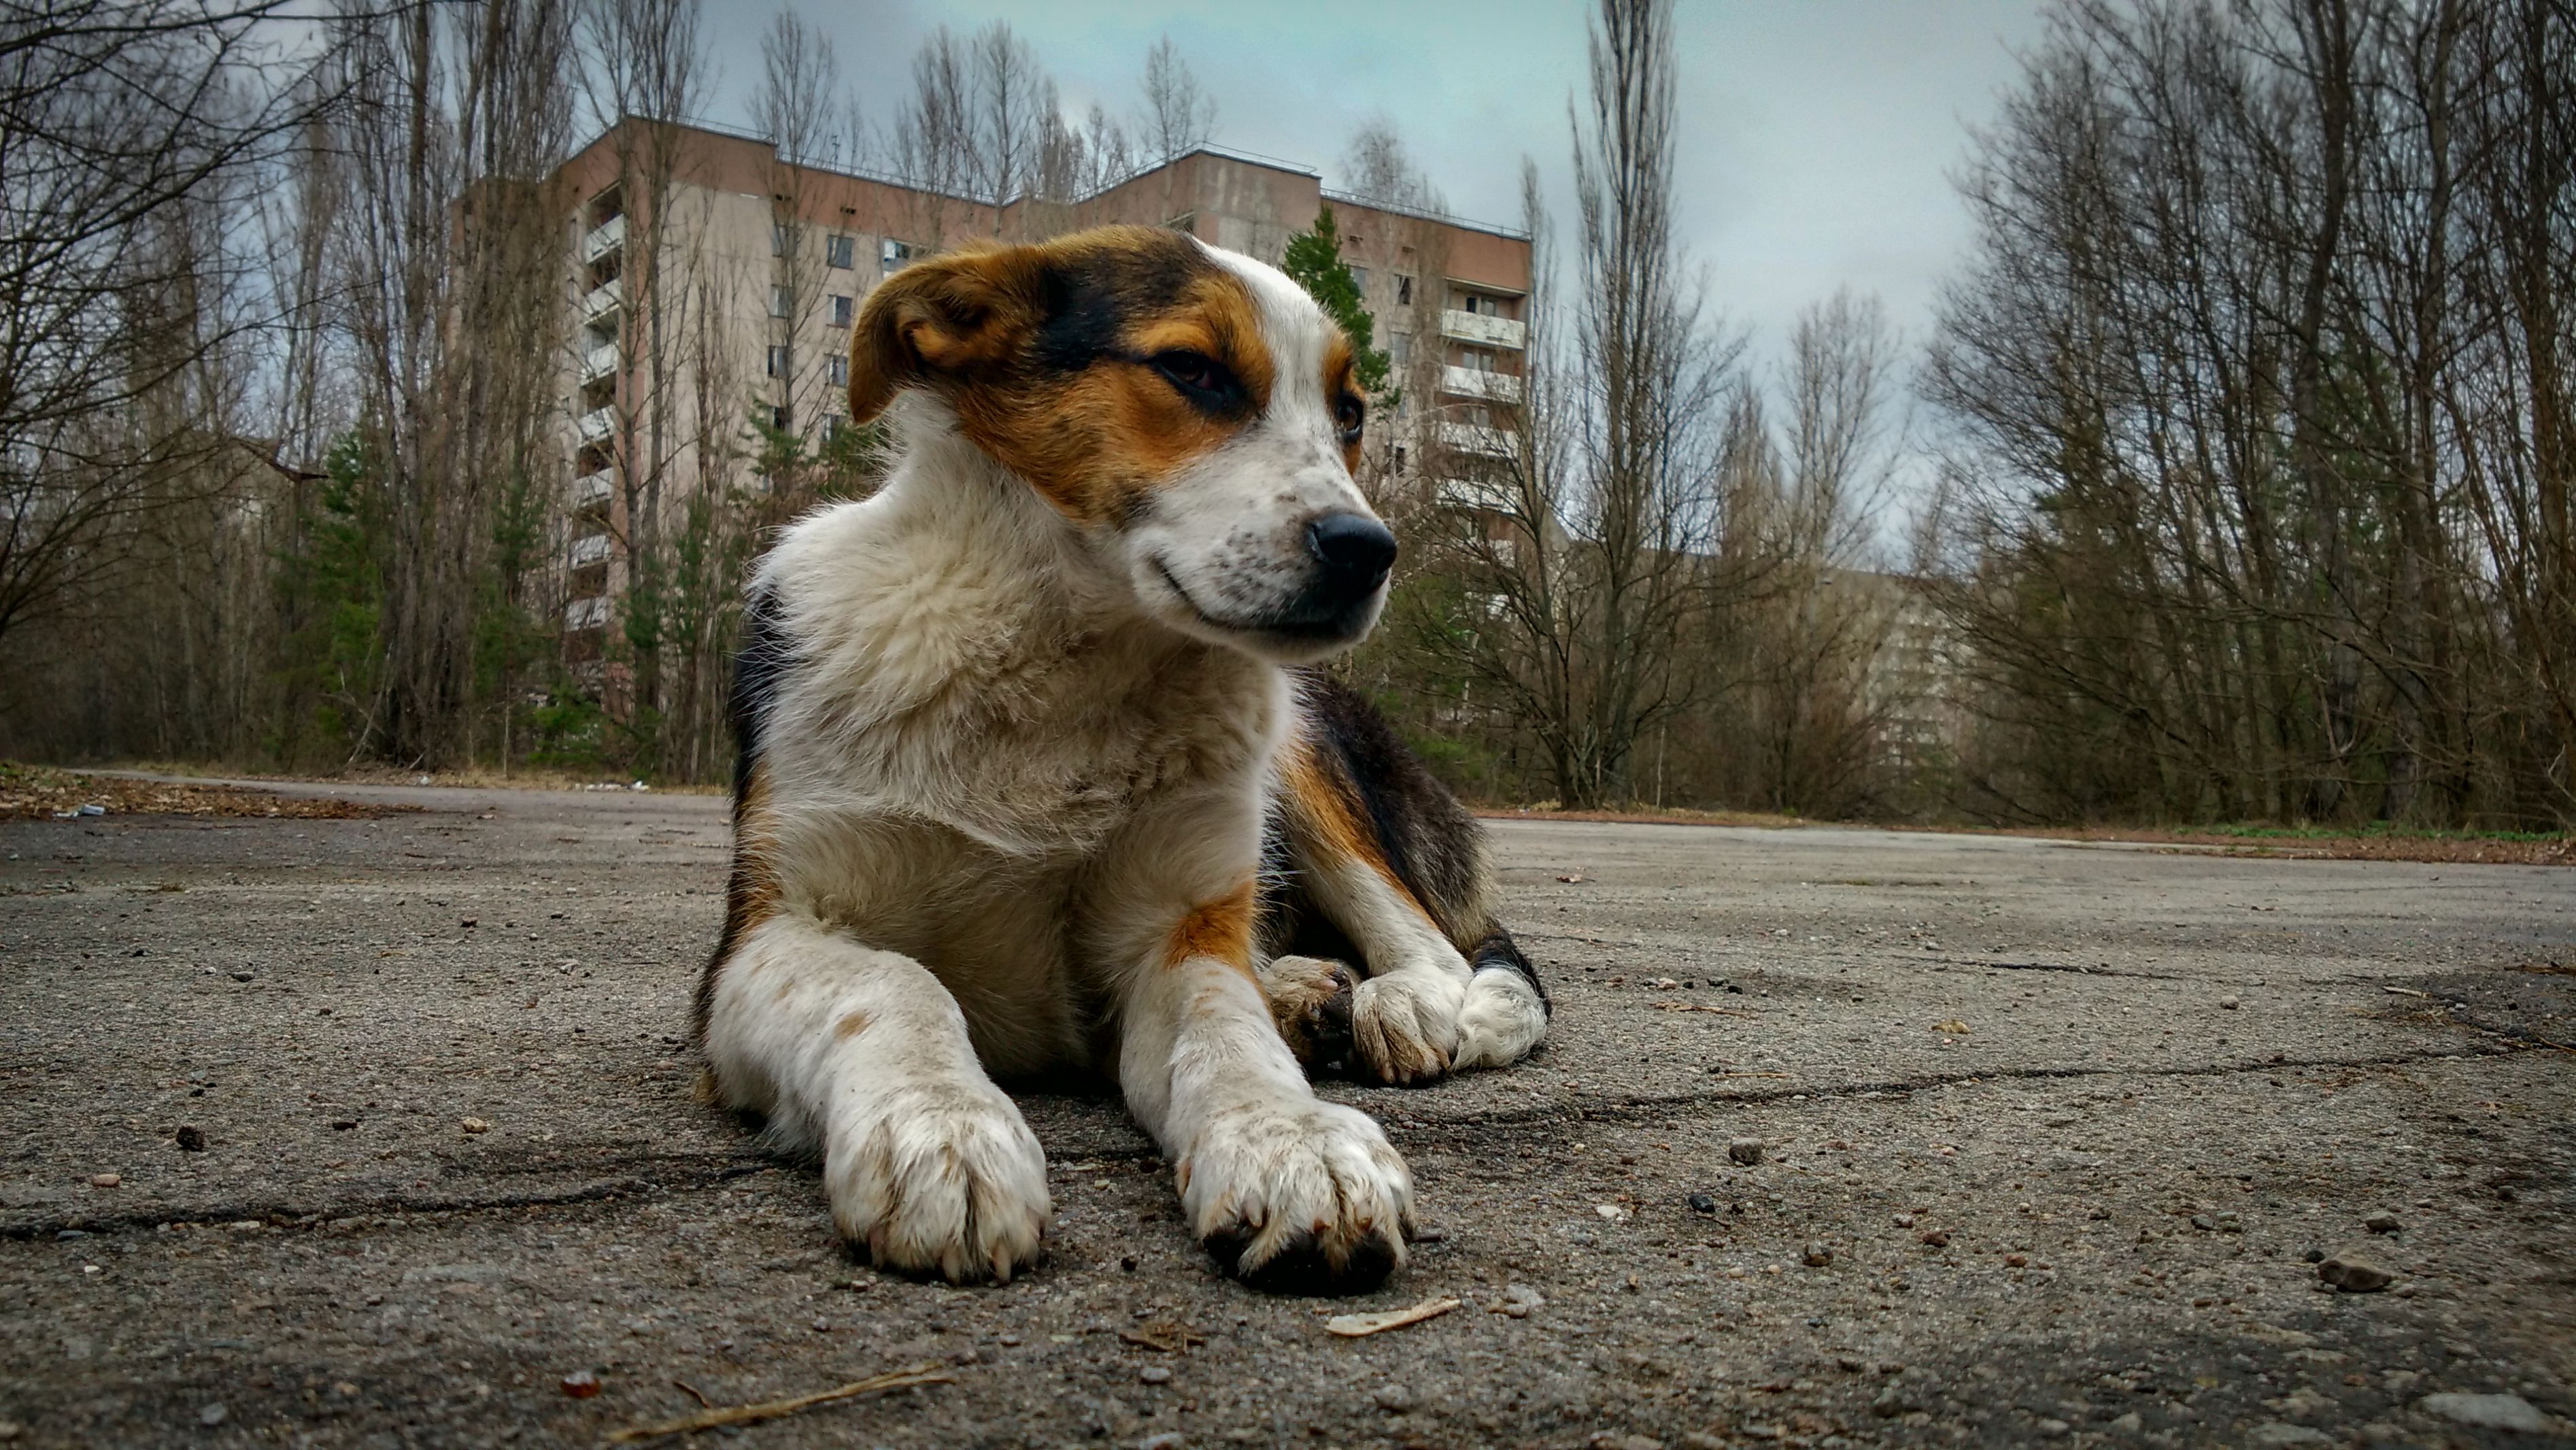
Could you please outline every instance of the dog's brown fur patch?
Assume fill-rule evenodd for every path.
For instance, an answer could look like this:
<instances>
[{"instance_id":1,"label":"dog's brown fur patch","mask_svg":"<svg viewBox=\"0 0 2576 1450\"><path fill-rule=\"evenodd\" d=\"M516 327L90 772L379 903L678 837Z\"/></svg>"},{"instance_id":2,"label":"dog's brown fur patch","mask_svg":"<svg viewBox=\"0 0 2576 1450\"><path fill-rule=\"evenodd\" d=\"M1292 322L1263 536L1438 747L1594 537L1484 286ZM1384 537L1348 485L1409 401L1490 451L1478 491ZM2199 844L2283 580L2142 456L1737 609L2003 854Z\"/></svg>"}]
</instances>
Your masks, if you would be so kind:
<instances>
[{"instance_id":1,"label":"dog's brown fur patch","mask_svg":"<svg viewBox=\"0 0 2576 1450\"><path fill-rule=\"evenodd\" d=\"M1166 946L1165 965L1174 967L1194 957L1213 957L1251 976L1254 885L1249 878L1231 893L1194 908L1175 928Z\"/></svg>"}]
</instances>

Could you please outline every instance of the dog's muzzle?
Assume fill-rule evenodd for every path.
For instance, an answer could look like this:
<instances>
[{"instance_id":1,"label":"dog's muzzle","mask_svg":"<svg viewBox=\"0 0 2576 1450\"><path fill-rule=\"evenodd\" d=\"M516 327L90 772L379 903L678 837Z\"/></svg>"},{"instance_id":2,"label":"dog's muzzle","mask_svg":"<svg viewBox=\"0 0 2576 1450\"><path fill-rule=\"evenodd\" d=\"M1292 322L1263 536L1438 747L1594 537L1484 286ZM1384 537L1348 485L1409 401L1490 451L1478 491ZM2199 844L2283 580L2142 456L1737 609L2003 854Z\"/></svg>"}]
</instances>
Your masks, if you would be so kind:
<instances>
[{"instance_id":1,"label":"dog's muzzle","mask_svg":"<svg viewBox=\"0 0 2576 1450\"><path fill-rule=\"evenodd\" d=\"M1305 541L1310 563L1307 581L1294 600L1270 624L1278 632L1313 638L1341 640L1354 639L1365 630L1374 603L1398 554L1398 541L1382 522L1362 513L1335 512L1316 519L1307 528Z\"/></svg>"}]
</instances>

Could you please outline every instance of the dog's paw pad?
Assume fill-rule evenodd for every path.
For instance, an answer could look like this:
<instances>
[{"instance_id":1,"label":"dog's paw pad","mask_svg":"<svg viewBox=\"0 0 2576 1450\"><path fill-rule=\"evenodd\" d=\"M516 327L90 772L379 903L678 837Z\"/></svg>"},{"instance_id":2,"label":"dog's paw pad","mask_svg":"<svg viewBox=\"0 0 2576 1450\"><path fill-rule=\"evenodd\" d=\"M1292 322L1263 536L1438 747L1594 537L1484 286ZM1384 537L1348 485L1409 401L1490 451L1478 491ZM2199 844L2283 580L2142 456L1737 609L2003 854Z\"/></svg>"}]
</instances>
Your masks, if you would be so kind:
<instances>
[{"instance_id":1,"label":"dog's paw pad","mask_svg":"<svg viewBox=\"0 0 2576 1450\"><path fill-rule=\"evenodd\" d=\"M1285 956L1273 959L1260 970L1261 985L1278 1030L1302 1067L1311 1074L1342 1071L1351 1057L1353 1006L1357 983L1352 971L1341 961L1307 956Z\"/></svg>"}]
</instances>

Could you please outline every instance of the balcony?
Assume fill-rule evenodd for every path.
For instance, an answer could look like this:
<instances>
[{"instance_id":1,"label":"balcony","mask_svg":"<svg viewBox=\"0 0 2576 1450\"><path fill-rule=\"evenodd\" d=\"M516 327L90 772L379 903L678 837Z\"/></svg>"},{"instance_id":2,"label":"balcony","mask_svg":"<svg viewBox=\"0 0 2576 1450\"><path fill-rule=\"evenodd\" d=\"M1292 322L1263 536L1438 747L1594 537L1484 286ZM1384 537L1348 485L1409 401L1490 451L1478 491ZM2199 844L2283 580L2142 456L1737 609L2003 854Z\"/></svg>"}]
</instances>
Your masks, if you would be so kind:
<instances>
[{"instance_id":1,"label":"balcony","mask_svg":"<svg viewBox=\"0 0 2576 1450\"><path fill-rule=\"evenodd\" d=\"M1445 508L1512 514L1518 507L1515 489L1506 483L1487 479L1441 478L1433 483L1433 496L1436 503Z\"/></svg>"},{"instance_id":2,"label":"balcony","mask_svg":"<svg viewBox=\"0 0 2576 1450\"><path fill-rule=\"evenodd\" d=\"M569 565L576 569L607 561L610 550L610 538L605 532L582 537L574 541L569 552Z\"/></svg>"},{"instance_id":3,"label":"balcony","mask_svg":"<svg viewBox=\"0 0 2576 1450\"><path fill-rule=\"evenodd\" d=\"M1441 377L1441 388L1444 393L1465 397L1516 404L1522 399L1522 379L1516 375L1459 366L1444 366Z\"/></svg>"},{"instance_id":4,"label":"balcony","mask_svg":"<svg viewBox=\"0 0 2576 1450\"><path fill-rule=\"evenodd\" d=\"M616 314L622 306L622 278L610 280L587 294L582 301L582 320L587 323L596 323Z\"/></svg>"},{"instance_id":5,"label":"balcony","mask_svg":"<svg viewBox=\"0 0 2576 1450\"><path fill-rule=\"evenodd\" d=\"M1522 321L1447 308L1442 313L1442 331L1445 336L1462 341L1519 350L1526 346L1526 327Z\"/></svg>"},{"instance_id":6,"label":"balcony","mask_svg":"<svg viewBox=\"0 0 2576 1450\"><path fill-rule=\"evenodd\" d=\"M578 435L583 444L603 443L613 438L617 430L617 417L614 405L607 405L592 410L580 416L577 422Z\"/></svg>"},{"instance_id":7,"label":"balcony","mask_svg":"<svg viewBox=\"0 0 2576 1450\"><path fill-rule=\"evenodd\" d=\"M612 475L605 469L578 476L572 483L571 500L574 510L584 510L606 503L614 492Z\"/></svg>"},{"instance_id":8,"label":"balcony","mask_svg":"<svg viewBox=\"0 0 2576 1450\"><path fill-rule=\"evenodd\" d=\"M582 239L581 248L582 259L585 264L594 263L622 246L625 238L626 218L620 215L589 231Z\"/></svg>"},{"instance_id":9,"label":"balcony","mask_svg":"<svg viewBox=\"0 0 2576 1450\"><path fill-rule=\"evenodd\" d=\"M606 596L595 596L573 601L566 608L565 619L567 629L577 631L602 627L609 621L610 601Z\"/></svg>"},{"instance_id":10,"label":"balcony","mask_svg":"<svg viewBox=\"0 0 2576 1450\"><path fill-rule=\"evenodd\" d=\"M1517 437L1503 429L1472 424L1442 422L1438 424L1435 437L1441 446L1454 452L1479 457L1510 459L1518 457Z\"/></svg>"},{"instance_id":11,"label":"balcony","mask_svg":"<svg viewBox=\"0 0 2576 1450\"><path fill-rule=\"evenodd\" d=\"M619 350L613 342L588 347L582 355L580 372L581 382L586 385L611 376L619 370Z\"/></svg>"}]
</instances>

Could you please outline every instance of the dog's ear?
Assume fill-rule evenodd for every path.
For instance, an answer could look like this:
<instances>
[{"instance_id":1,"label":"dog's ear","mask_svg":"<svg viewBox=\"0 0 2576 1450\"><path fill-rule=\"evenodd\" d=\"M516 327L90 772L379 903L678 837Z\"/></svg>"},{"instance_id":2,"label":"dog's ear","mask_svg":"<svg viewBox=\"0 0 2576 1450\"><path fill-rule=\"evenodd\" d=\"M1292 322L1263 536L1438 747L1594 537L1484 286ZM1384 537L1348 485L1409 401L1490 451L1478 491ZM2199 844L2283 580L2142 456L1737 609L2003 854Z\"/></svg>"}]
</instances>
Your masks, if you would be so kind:
<instances>
[{"instance_id":1,"label":"dog's ear","mask_svg":"<svg viewBox=\"0 0 2576 1450\"><path fill-rule=\"evenodd\" d=\"M895 273L868 295L850 340L849 397L852 422L863 423L879 414L907 387L965 382L1008 363L1023 346L1036 321L1033 302L1039 268L1030 248L986 248L949 253L916 262Z\"/></svg>"}]
</instances>

